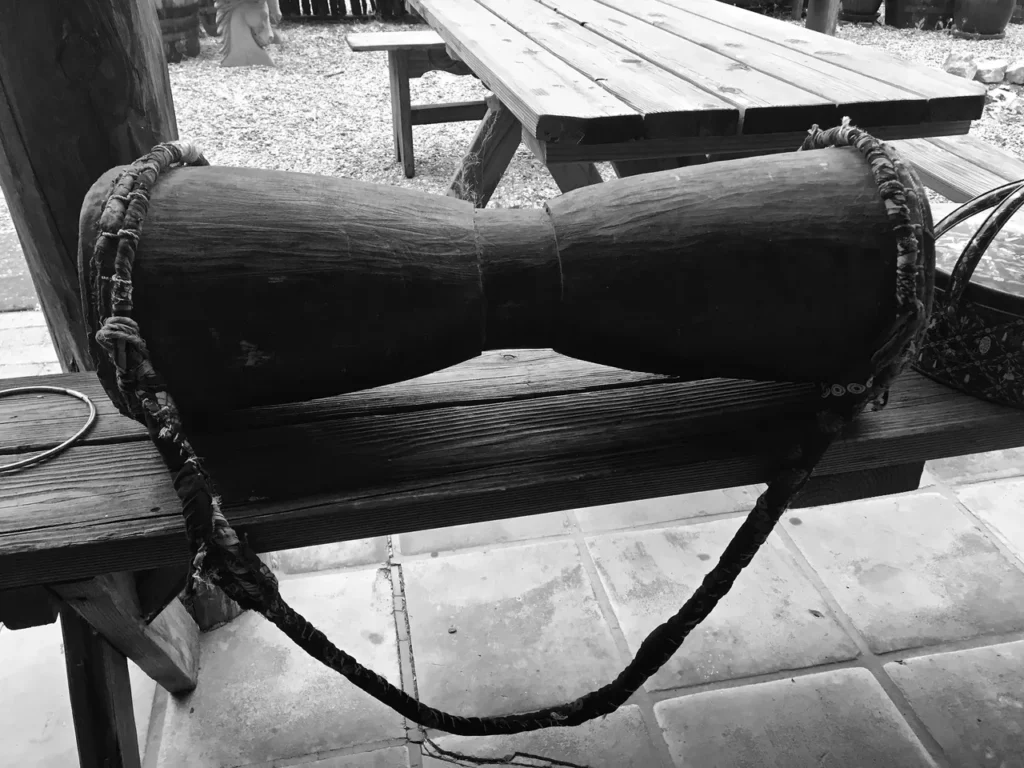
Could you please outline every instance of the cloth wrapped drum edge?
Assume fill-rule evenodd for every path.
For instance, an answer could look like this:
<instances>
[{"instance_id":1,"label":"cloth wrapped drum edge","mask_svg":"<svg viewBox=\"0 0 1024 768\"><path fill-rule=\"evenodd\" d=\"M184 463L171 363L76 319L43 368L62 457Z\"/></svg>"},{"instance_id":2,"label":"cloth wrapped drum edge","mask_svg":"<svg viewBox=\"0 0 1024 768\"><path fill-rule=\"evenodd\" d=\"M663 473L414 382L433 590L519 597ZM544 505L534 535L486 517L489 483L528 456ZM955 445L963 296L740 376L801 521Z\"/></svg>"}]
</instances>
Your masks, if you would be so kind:
<instances>
[{"instance_id":1,"label":"cloth wrapped drum edge","mask_svg":"<svg viewBox=\"0 0 1024 768\"><path fill-rule=\"evenodd\" d=\"M184 417L258 405L303 401L387 384L435 372L495 348L550 348L573 357L614 367L698 379L718 376L777 381L863 383L875 344L895 316L896 239L870 167L853 147L742 159L616 180L555 197L539 210L477 209L451 198L337 178L231 167L170 168L154 186L132 273L135 318L143 330L155 368L164 376ZM120 168L101 177L86 198L81 223L83 286L91 283L91 246L96 237L100 209ZM98 330L98 318L89 317L90 333Z\"/></svg>"}]
</instances>

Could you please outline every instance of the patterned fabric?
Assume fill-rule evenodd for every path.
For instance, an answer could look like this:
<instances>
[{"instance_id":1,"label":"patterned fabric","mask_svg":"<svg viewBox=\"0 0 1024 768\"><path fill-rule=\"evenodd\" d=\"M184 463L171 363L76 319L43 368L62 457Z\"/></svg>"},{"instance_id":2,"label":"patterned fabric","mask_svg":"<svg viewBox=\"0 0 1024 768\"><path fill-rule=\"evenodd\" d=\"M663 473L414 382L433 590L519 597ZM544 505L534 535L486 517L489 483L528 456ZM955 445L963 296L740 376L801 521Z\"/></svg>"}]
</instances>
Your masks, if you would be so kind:
<instances>
[{"instance_id":1,"label":"patterned fabric","mask_svg":"<svg viewBox=\"0 0 1024 768\"><path fill-rule=\"evenodd\" d=\"M916 370L932 379L972 395L1001 404L1024 409L1024 318L965 301L959 313L954 317L945 310L944 295L937 293L936 299L938 306L913 365Z\"/></svg>"}]
</instances>

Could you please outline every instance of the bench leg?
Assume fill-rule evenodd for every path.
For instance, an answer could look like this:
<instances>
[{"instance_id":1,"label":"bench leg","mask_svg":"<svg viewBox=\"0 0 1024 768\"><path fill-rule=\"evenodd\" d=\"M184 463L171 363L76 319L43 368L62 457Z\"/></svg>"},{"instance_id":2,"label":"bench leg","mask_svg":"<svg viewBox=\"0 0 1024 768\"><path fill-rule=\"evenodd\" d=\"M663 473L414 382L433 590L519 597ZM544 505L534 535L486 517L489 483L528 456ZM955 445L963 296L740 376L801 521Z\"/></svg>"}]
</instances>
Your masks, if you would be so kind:
<instances>
[{"instance_id":1,"label":"bench leg","mask_svg":"<svg viewBox=\"0 0 1024 768\"><path fill-rule=\"evenodd\" d=\"M451 182L447 195L472 202L477 209L485 207L512 159L522 139L522 128L517 118L492 94L487 97L488 109L475 134L469 149Z\"/></svg>"},{"instance_id":2,"label":"bench leg","mask_svg":"<svg viewBox=\"0 0 1024 768\"><path fill-rule=\"evenodd\" d=\"M414 161L412 131L409 60L408 51L388 51L389 63L390 91L394 138L397 158L402 164L406 178L412 178L414 174Z\"/></svg>"},{"instance_id":3,"label":"bench leg","mask_svg":"<svg viewBox=\"0 0 1024 768\"><path fill-rule=\"evenodd\" d=\"M62 634L73 720L81 768L140 768L140 756L126 657L116 650L73 610L64 607L61 612Z\"/></svg>"}]
</instances>

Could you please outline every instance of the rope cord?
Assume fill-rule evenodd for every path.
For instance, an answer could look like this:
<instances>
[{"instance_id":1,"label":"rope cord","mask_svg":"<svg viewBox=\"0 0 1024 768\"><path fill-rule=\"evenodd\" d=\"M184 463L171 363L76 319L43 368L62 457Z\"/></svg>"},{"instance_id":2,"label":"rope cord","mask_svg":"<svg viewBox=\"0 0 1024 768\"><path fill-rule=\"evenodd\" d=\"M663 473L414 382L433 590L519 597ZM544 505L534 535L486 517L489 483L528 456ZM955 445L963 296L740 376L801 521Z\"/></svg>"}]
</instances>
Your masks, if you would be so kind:
<instances>
[{"instance_id":1,"label":"rope cord","mask_svg":"<svg viewBox=\"0 0 1024 768\"><path fill-rule=\"evenodd\" d=\"M174 165L206 164L192 145L177 142L159 145L120 175L103 210L92 263L92 306L99 329L94 338L116 370L116 386L106 388L122 412L143 422L173 477L193 555L190 588L199 580L210 580L243 607L259 612L308 653L375 698L421 726L461 735L509 734L556 726L573 726L615 711L676 652L688 634L708 615L756 553L837 435L870 403L884 407L889 387L910 355L931 304L927 268L934 256L929 244L931 221L916 194L917 180L888 147L844 121L842 126L824 132L814 125L801 150L852 145L866 156L897 239L896 317L871 361L872 376L861 385L823 385L823 398L812 429L782 457L779 470L715 565L682 608L646 638L634 658L614 681L571 702L526 713L482 718L449 714L423 704L340 649L282 599L275 575L233 530L222 513L212 483L184 433L174 401L151 363L137 323L131 318L131 270L152 185L161 172Z\"/></svg>"},{"instance_id":2,"label":"rope cord","mask_svg":"<svg viewBox=\"0 0 1024 768\"><path fill-rule=\"evenodd\" d=\"M97 418L97 409L91 399L83 393L62 387L42 385L19 387L0 390L0 397L13 396L23 394L58 394L73 397L85 403L90 410L85 424L72 436L56 446L33 456L0 466L0 474L8 473L32 465L36 464L61 453L70 447L79 440L91 429Z\"/></svg>"}]
</instances>

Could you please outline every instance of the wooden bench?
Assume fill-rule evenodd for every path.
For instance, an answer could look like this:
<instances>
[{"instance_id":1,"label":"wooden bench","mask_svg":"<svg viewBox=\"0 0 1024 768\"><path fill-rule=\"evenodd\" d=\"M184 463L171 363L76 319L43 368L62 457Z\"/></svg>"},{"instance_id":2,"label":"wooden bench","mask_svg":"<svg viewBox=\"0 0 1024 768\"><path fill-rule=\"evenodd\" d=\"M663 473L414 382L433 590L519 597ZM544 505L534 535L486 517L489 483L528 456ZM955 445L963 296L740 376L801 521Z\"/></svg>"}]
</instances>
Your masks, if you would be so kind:
<instances>
[{"instance_id":1,"label":"wooden bench","mask_svg":"<svg viewBox=\"0 0 1024 768\"><path fill-rule=\"evenodd\" d=\"M720 380L687 382L582 363L545 350L504 350L413 381L319 401L226 414L214 433L191 436L222 493L227 515L258 552L764 482L776 468L780 450L809 419L820 398L816 386ZM5 386L48 384L74 388L92 397L99 411L97 424L81 443L48 462L0 478L0 620L12 629L50 622L61 608L78 742L98 756L138 766L125 657L129 657L168 691L187 691L198 677L197 628L175 598L189 560L178 503L165 467L140 425L116 413L93 374L81 373L6 381ZM899 380L886 410L866 413L850 433L832 447L796 507L816 505L915 489L925 460L1024 446L1024 411L991 405L908 372ZM79 428L86 412L82 404L68 397L8 399L0 411L0 463L55 445ZM85 768L105 764L82 751Z\"/></svg>"},{"instance_id":2,"label":"wooden bench","mask_svg":"<svg viewBox=\"0 0 1024 768\"><path fill-rule=\"evenodd\" d=\"M484 100L435 104L411 104L410 80L420 77L428 71L439 70L461 75L472 75L465 65L448 54L444 41L433 30L373 33L354 33L345 37L349 48L355 52L387 51L390 81L390 93L396 156L402 164L406 178L414 177L414 159L412 127L418 125L481 120L486 112Z\"/></svg>"},{"instance_id":3,"label":"wooden bench","mask_svg":"<svg viewBox=\"0 0 1024 768\"><path fill-rule=\"evenodd\" d=\"M1024 160L970 135L902 140L890 142L904 158L913 164L925 186L955 202L961 203L1009 182L1024 179Z\"/></svg>"}]
</instances>

